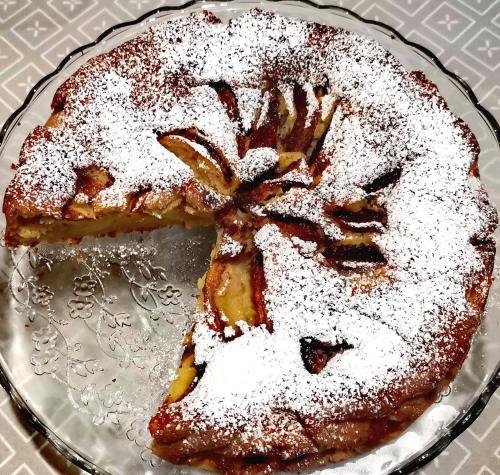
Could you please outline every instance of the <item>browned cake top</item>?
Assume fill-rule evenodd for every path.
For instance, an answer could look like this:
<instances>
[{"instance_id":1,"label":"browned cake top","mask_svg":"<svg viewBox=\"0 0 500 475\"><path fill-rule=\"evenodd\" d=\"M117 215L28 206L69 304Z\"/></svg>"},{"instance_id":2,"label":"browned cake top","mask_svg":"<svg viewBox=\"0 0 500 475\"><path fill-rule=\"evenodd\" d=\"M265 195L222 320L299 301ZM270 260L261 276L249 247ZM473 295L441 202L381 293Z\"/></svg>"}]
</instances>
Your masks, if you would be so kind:
<instances>
[{"instance_id":1,"label":"browned cake top","mask_svg":"<svg viewBox=\"0 0 500 475\"><path fill-rule=\"evenodd\" d=\"M246 436L259 438L263 425L274 424L285 433L290 422L285 413L308 419L353 417L381 412L401 395L420 391L444 377L468 348L469 334L482 310L468 299L467 290L474 285L487 285L488 270L476 245L489 238L496 219L474 169L480 150L468 128L451 113L436 89L422 74L409 72L376 42L350 32L253 10L227 24L201 13L155 26L138 37L89 63L62 86L54 100L54 110L62 110L62 126L44 134L34 134L24 147L14 186L22 190L30 205L57 215L75 189L76 170L93 165L109 170L114 182L97 196L111 206L119 206L130 192L142 188L169 192L193 177L191 169L158 143L157 135L183 130L197 130L223 159L214 164L237 177L240 184L260 182L277 163L276 141L267 136L241 154L240 142L258 114L257 128L273 120L273 87L279 88L292 115L297 94L306 98L306 113L302 118L302 131L314 126L320 117L333 113L330 126L318 148L313 165L302 162L289 174L285 193L269 202L250 207L255 216L270 216L278 224L265 224L255 235L255 244L262 254L266 284L265 301L272 328L241 326L242 335L233 339L210 329L211 312L197 314L193 337L196 364L206 369L194 390L175 405L194 425L232 431L244 427ZM328 253L319 252L315 241L285 234L278 222L292 220L316 225L332 244ZM323 342L330 348L329 361L319 372L307 370L302 358L314 342ZM355 256L342 241L354 232L370 253ZM223 100L221 85L230 85L236 104ZM361 202L377 204L363 214L350 208ZM238 243L225 242L228 253L238 253ZM319 101L315 92L319 86L326 91ZM198 142L199 152L213 158ZM362 286L363 275L369 280L369 289Z\"/></svg>"}]
</instances>

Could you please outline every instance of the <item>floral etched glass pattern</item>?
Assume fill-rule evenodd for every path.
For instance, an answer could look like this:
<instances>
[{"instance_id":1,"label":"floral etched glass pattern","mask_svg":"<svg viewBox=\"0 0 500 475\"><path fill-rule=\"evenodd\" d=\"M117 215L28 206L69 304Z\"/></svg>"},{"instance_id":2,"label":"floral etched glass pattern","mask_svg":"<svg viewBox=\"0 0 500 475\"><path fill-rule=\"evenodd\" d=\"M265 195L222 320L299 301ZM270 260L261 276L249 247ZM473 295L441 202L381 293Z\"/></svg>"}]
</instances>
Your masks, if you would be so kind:
<instances>
[{"instance_id":1,"label":"floral etched glass pattern","mask_svg":"<svg viewBox=\"0 0 500 475\"><path fill-rule=\"evenodd\" d=\"M150 440L147 425L174 376L181 350L182 337L195 303L196 281L206 271L214 230L200 229L192 231L172 229L141 235L122 236L115 239L86 240L78 247L43 246L39 251L20 249L13 253L1 248L0 361L4 383L16 400L30 415L33 423L70 459L98 473L123 474L169 473L185 471L155 459L147 448ZM374 452L348 462L348 467L327 468L333 473L389 473L402 467L407 472L409 460L426 452L436 442L443 447L456 430L451 428L478 401L487 400L488 388L498 368L500 334L497 283L494 284L486 316L465 365L450 389L403 436ZM500 202L498 144L493 127L474 103L461 83L448 75L419 48L404 43L383 26L368 24L339 9L320 10L298 2L275 3L238 1L209 7L225 20L249 8L261 5L280 13L346 28L375 38L400 59L407 68L423 70L439 87L452 109L470 125L481 145L480 168L483 181L497 207ZM9 126L0 149L2 159L0 191L4 190L11 176L9 165L17 160L20 146L28 133L48 117L51 99L57 87L88 59L136 35L147 27L147 21L115 29L103 40L74 55L56 75L47 79ZM195 4L184 10L166 9L151 16L153 22L167 20L201 7Z\"/></svg>"},{"instance_id":2,"label":"floral etched glass pattern","mask_svg":"<svg viewBox=\"0 0 500 475\"><path fill-rule=\"evenodd\" d=\"M61 411L76 411L85 421L84 425L90 432L113 431L121 433L117 438L137 457L129 456L141 471L161 463L148 450L150 438L147 426L150 417L156 410L169 383L174 377L182 348L182 339L195 303L196 281L208 265L208 257L214 238L212 229L199 229L195 231L175 230L156 231L145 236L135 235L110 239L88 239L79 246L68 248L61 246L43 246L37 250L23 248L12 252L11 272L6 289L17 318L12 322L14 331L20 332L17 344L27 358L26 372L31 391L41 397L41 404L50 404L50 398L60 398ZM32 374L42 378L29 378L28 364ZM165 248L176 253L161 253ZM48 393L39 395L46 388Z\"/></svg>"}]
</instances>

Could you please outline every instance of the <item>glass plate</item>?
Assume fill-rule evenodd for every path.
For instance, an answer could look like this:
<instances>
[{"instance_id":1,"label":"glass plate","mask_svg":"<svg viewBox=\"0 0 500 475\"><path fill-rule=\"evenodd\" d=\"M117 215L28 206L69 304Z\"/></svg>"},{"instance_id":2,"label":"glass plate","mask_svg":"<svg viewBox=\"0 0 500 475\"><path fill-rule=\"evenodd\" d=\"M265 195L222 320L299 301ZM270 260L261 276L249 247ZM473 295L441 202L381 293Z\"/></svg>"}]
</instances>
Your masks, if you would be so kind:
<instances>
[{"instance_id":1,"label":"glass plate","mask_svg":"<svg viewBox=\"0 0 500 475\"><path fill-rule=\"evenodd\" d=\"M147 448L150 441L147 425L177 367L182 337L196 292L196 281L205 271L214 237L210 229L187 230L171 229L113 239L86 239L77 247L42 246L38 251L23 248L11 254L6 248L0 249L0 329L0 380L28 420L71 461L90 472L102 474L127 474L191 473L195 470L175 467L152 456ZM29 94L23 106L12 115L0 133L0 190L2 194L12 175L10 164L17 161L20 147L27 134L49 116L51 99L57 87L87 60L135 36L152 24L205 8L226 20L257 6L287 15L345 28L375 38L402 61L407 68L422 70L436 83L453 111L469 124L481 144L480 166L482 179L498 209L500 202L499 126L491 115L480 106L470 88L459 78L446 70L428 50L405 40L395 31L379 22L367 21L346 9L305 2L269 2L236 1L211 3L190 2L153 11L135 21L117 25L104 33L94 42L71 53L54 72L42 79ZM339 465L320 470L334 474L410 473L436 456L478 416L499 384L500 324L498 279L492 287L486 315L464 366L448 391L400 437L376 450Z\"/></svg>"}]
</instances>

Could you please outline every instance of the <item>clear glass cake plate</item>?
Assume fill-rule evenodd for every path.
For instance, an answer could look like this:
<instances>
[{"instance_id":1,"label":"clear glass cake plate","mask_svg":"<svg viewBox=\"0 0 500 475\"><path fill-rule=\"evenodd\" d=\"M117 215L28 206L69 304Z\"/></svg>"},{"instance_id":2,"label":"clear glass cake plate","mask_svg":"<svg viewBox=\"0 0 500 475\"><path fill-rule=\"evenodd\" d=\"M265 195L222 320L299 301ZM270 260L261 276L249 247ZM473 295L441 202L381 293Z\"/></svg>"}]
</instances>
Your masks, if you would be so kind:
<instances>
[{"instance_id":1,"label":"clear glass cake plate","mask_svg":"<svg viewBox=\"0 0 500 475\"><path fill-rule=\"evenodd\" d=\"M77 247L45 246L36 251L24 248L12 252L0 247L0 380L26 418L68 459L92 473L145 475L195 472L160 461L149 453L148 420L159 404L177 366L182 339L194 301L197 280L206 270L215 233L209 229L184 230L168 229L144 234L85 240ZM267 2L233 1L229 2L190 2L153 11L136 21L118 25L104 33L93 43L80 48L68 56L55 71L41 80L29 94L23 106L10 117L0 135L0 191L2 195L12 175L11 163L16 162L23 139L36 125L44 123L50 113L50 101L57 87L88 59L134 37L152 24L185 15L202 8L207 9L226 20L256 6L287 15L345 28L375 38L412 70L422 70L436 83L452 110L469 124L481 144L480 167L482 179L494 203L500 208L500 154L498 125L490 114L479 106L472 92L463 81L446 70L432 54L418 45L408 42L382 23L366 21L345 9L295 1ZM436 456L478 416L499 384L500 336L499 280L493 284L485 317L462 370L447 392L400 437L378 449L342 464L320 470L333 474L397 474L410 473Z\"/></svg>"}]
</instances>

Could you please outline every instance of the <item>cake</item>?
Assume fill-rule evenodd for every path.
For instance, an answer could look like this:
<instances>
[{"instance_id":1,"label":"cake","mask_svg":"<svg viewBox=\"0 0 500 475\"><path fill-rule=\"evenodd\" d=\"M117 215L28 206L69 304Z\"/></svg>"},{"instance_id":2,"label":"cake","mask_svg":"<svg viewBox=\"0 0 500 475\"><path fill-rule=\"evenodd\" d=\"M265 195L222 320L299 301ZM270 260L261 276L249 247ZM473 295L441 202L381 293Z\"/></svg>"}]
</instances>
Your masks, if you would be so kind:
<instances>
[{"instance_id":1,"label":"cake","mask_svg":"<svg viewBox=\"0 0 500 475\"><path fill-rule=\"evenodd\" d=\"M209 269L198 285L201 292L178 372L150 426L153 453L171 462L233 474L301 470L341 461L396 437L430 406L455 377L464 360L483 313L492 278L497 216L479 179L479 145L468 126L451 112L436 86L420 72L409 72L377 42L348 31L254 9L226 23L206 11L154 25L138 36L86 63L60 86L53 99L51 118L27 137L4 201L7 246L34 245L40 242L77 242L84 236L155 228L167 225L215 225L218 234Z\"/></svg>"}]
</instances>

